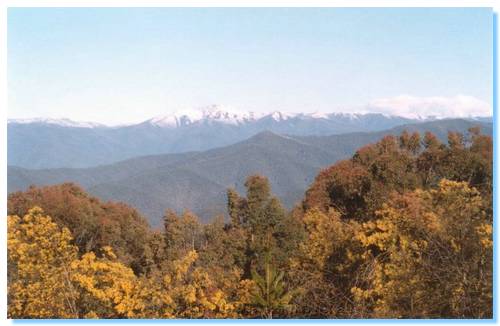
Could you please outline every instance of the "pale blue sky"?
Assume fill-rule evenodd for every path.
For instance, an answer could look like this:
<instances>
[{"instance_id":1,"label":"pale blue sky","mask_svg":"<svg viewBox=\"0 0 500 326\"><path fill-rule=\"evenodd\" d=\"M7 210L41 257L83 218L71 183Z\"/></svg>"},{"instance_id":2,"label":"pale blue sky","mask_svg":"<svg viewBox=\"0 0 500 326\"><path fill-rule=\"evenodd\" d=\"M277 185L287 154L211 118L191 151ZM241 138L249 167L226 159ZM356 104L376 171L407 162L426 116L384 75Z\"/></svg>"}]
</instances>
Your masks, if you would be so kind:
<instances>
[{"instance_id":1,"label":"pale blue sky","mask_svg":"<svg viewBox=\"0 0 500 326\"><path fill-rule=\"evenodd\" d=\"M266 111L341 111L364 105L376 99L409 95L417 97L453 97L461 94L472 97L491 105L492 75L492 13L490 9L345 9L338 8L294 9L210 9L152 8L148 9L86 8L63 9L45 8L11 8L8 12L8 56L9 118L49 117L96 121L110 124L135 122L181 109L216 104L224 105L243 110Z\"/></svg>"}]
</instances>

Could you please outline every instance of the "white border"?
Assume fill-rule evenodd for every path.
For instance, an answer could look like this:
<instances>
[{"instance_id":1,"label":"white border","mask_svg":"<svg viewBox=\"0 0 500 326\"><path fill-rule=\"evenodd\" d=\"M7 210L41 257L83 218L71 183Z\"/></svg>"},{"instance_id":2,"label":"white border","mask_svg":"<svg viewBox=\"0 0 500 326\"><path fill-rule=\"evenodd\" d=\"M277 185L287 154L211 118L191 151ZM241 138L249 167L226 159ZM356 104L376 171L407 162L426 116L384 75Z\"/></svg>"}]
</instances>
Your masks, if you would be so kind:
<instances>
[{"instance_id":1,"label":"white border","mask_svg":"<svg viewBox=\"0 0 500 326\"><path fill-rule=\"evenodd\" d=\"M44 0L8 0L4 2L6 7L495 7L495 1L489 0L482 1L478 0L423 0L419 1L409 0L382 0L378 1L362 0L312 0L308 1L302 0L272 0L268 1L260 0L175 0L168 1L168 0L105 0L101 1L97 0Z\"/></svg>"},{"instance_id":2,"label":"white border","mask_svg":"<svg viewBox=\"0 0 500 326\"><path fill-rule=\"evenodd\" d=\"M273 0L269 1L257 0L216 0L212 1L190 0L175 0L171 1L159 0L146 0L142 1L136 0L55 0L0 0L0 114L0 118L3 122L0 126L0 158L0 168L1 172L0 177L0 199L0 207L2 223L0 225L0 320L5 321L7 325L11 325L13 321L6 321L6 295L7 291L6 276L6 219L2 218L6 216L7 180L7 162L6 158L7 152L6 130L7 110L7 7L13 7L491 7L496 12L500 12L500 1L442 0L423 0L419 1L409 0L385 0L381 1L369 0L338 0L334 1L324 0L289 0L285 1ZM330 324L353 324L353 322L345 322L332 320ZM69 325L75 323L69 322L58 322L57 325ZM146 322L138 322L133 325L152 325ZM259 320L254 322L245 322L245 324L260 324ZM443 324L437 321L433 323L426 323L426 325ZM407 324L402 320L400 323L390 323L396 325ZM306 320L304 322L299 324L309 324ZM42 322L47 325L51 322ZM496 269L498 270L498 259Z\"/></svg>"}]
</instances>

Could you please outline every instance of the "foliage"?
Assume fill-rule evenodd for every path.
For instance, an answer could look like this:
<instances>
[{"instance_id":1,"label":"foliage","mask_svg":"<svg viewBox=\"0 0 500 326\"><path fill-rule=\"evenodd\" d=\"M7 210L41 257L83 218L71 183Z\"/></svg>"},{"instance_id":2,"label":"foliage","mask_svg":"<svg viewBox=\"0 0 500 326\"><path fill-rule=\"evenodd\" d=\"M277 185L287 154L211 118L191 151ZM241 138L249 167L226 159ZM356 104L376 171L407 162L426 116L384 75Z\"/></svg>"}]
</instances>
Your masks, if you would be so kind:
<instances>
[{"instance_id":1,"label":"foliage","mask_svg":"<svg viewBox=\"0 0 500 326\"><path fill-rule=\"evenodd\" d=\"M76 293L71 280L71 264L77 255L77 248L71 244L72 237L68 229L59 227L50 217L44 215L42 210L38 207L33 207L21 218L17 216L8 216L8 318L72 318L77 317L77 308L75 304Z\"/></svg>"},{"instance_id":2,"label":"foliage","mask_svg":"<svg viewBox=\"0 0 500 326\"><path fill-rule=\"evenodd\" d=\"M119 262L111 247L103 247L99 258L92 252L86 253L79 257L77 247L70 243L72 238L68 229L59 227L38 208L34 208L22 218L15 216L8 216L9 228L8 250L9 264L9 318L163 318L167 317L194 318L219 318L236 317L245 304L249 303L253 283L240 279L240 272L234 270L232 278L214 280L207 269L194 266L199 254L191 250L183 257L173 262L165 271L145 277L137 277L131 269Z\"/></svg>"},{"instance_id":3,"label":"foliage","mask_svg":"<svg viewBox=\"0 0 500 326\"><path fill-rule=\"evenodd\" d=\"M272 192L268 179L259 175L250 176L245 183L246 193L244 197L230 189L227 193L228 222L221 214L208 224L201 224L194 213L166 211L163 230L151 230L135 210L118 203L104 203L70 184L40 188L32 187L26 192L9 195L8 205L8 317L13 318L297 318L492 318L493 273L492 146L491 138L480 134L479 130L471 129L468 135L449 133L448 144L441 143L433 134L403 133L399 137L389 136L375 144L363 147L350 159L342 161L320 172L305 195L304 201L288 214Z\"/></svg>"},{"instance_id":4,"label":"foliage","mask_svg":"<svg viewBox=\"0 0 500 326\"><path fill-rule=\"evenodd\" d=\"M352 317L356 314L350 289L361 281L355 276L360 267L361 261L360 255L362 248L359 242L354 238L360 229L360 225L354 221L343 221L338 212L332 209L327 214L318 209L311 209L302 217L307 237L300 245L297 255L292 259L291 278L296 286L305 289L296 300L300 313L306 316L317 318L321 316L334 317Z\"/></svg>"},{"instance_id":5,"label":"foliage","mask_svg":"<svg viewBox=\"0 0 500 326\"><path fill-rule=\"evenodd\" d=\"M284 280L283 279L285 275L283 271L279 271L267 261L264 270L264 276L262 276L254 270L252 272L252 279L255 283L256 286L252 298L252 303L258 310L262 317L272 319L275 314L284 311L290 310L292 307L290 303L296 291L290 291L285 288Z\"/></svg>"},{"instance_id":6,"label":"foliage","mask_svg":"<svg viewBox=\"0 0 500 326\"><path fill-rule=\"evenodd\" d=\"M102 258L97 258L93 252L84 254L80 259L73 261L71 266L73 271L72 280L80 295L77 301L77 305L81 310L81 314L85 317L97 316L100 318L119 318L136 317L135 311L140 309L145 304L136 298L137 286L137 279L132 270L116 260L116 257L109 246L102 249L104 253Z\"/></svg>"},{"instance_id":7,"label":"foliage","mask_svg":"<svg viewBox=\"0 0 500 326\"><path fill-rule=\"evenodd\" d=\"M150 267L148 262L151 261L149 244L151 233L149 226L143 217L138 214L136 210L122 203L102 202L98 199L89 195L82 189L74 184L67 183L65 184L43 187L31 187L25 192L17 192L9 195L8 202L8 214L22 216L28 213L29 209L35 206L42 208L46 214L50 215L55 223L69 229L73 235L73 241L82 253L89 252L99 253L102 247L111 245L119 260L125 264L131 266L136 273L145 273Z\"/></svg>"},{"instance_id":8,"label":"foliage","mask_svg":"<svg viewBox=\"0 0 500 326\"><path fill-rule=\"evenodd\" d=\"M268 179L259 175L255 175L247 178L245 185L247 191L245 197L241 197L233 190L228 190L228 210L231 215L231 228L242 230L240 232L246 236L246 247L245 252L246 260L243 267L248 277L253 268L260 272L264 270L266 257L272 257L274 261L279 267L284 267L288 264L289 254L295 250L302 236L300 223L291 215L287 215L278 198L271 195L271 191Z\"/></svg>"},{"instance_id":9,"label":"foliage","mask_svg":"<svg viewBox=\"0 0 500 326\"><path fill-rule=\"evenodd\" d=\"M428 189L436 187L440 180L444 178L455 181L465 181L477 189L486 197L491 196L492 182L492 148L491 137L480 134L478 128L471 128L467 136L452 132L448 136L448 145L442 144L435 135L427 132L422 139L418 133L403 133L400 137L386 136L377 143L360 148L351 159L340 162L320 172L306 194L302 207L304 212L315 207L327 212L331 207L341 213L342 217L356 220L362 222L375 219L376 213L392 192L401 193L419 188Z\"/></svg>"},{"instance_id":10,"label":"foliage","mask_svg":"<svg viewBox=\"0 0 500 326\"><path fill-rule=\"evenodd\" d=\"M484 203L478 191L464 183L442 180L438 189L427 191L418 190L395 197L377 213L379 219L363 224L363 231L357 235L365 249L364 257L371 263L370 287L363 289L356 287L352 289L358 300L368 301L372 305L375 316L382 317L435 317L444 316L456 318L491 318L492 291L491 284L492 273L491 228L492 217L485 211Z\"/></svg>"},{"instance_id":11,"label":"foliage","mask_svg":"<svg viewBox=\"0 0 500 326\"><path fill-rule=\"evenodd\" d=\"M183 256L190 251L199 249L201 245L200 242L201 226L198 220L198 217L189 211L185 211L181 217L171 210L168 209L164 217L164 234L166 253L166 258L170 260L177 259Z\"/></svg>"}]
</instances>

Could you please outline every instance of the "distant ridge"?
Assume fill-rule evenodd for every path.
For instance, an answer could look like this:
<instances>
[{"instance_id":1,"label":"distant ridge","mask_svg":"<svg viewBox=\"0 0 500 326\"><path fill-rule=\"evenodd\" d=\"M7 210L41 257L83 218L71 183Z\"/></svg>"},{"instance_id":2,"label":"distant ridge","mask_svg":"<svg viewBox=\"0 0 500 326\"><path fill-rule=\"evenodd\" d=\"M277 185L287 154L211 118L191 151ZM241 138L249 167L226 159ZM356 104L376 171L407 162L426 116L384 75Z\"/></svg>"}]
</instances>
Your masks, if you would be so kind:
<instances>
[{"instance_id":1,"label":"distant ridge","mask_svg":"<svg viewBox=\"0 0 500 326\"><path fill-rule=\"evenodd\" d=\"M8 124L41 124L58 126L63 127L87 128L103 128L108 127L103 124L92 122L79 122L65 118L61 119L43 118L31 118L29 119L8 119Z\"/></svg>"},{"instance_id":2,"label":"distant ridge","mask_svg":"<svg viewBox=\"0 0 500 326\"><path fill-rule=\"evenodd\" d=\"M216 214L225 213L225 192L228 187L233 187L242 193L244 189L243 184L247 176L257 173L267 176L270 180L274 191L289 208L300 199L321 168L328 166L339 160L351 156L358 147L377 141L387 134L400 134L403 130L423 132L430 131L445 140L448 131L466 132L469 127L480 125L484 134L492 134L492 123L475 122L458 119L451 119L399 126L385 131L365 132L326 136L299 136L283 135L270 131L264 131L250 138L234 144L201 152L156 155L140 157L112 164L89 168L71 169L67 168L53 169L31 170L13 166L8 166L8 191L25 190L30 184L47 185L71 181L80 184L91 193L107 200L117 200L127 202L138 209L149 218L152 225L160 225L163 212L167 208L178 210L189 209L200 215L205 222Z\"/></svg>"},{"instance_id":3,"label":"distant ridge","mask_svg":"<svg viewBox=\"0 0 500 326\"><path fill-rule=\"evenodd\" d=\"M281 134L287 134L297 136L318 136L335 135L354 132L371 132L389 129L404 124L426 122L429 120L412 119L375 113L360 114L356 113L301 113L293 114L277 111L264 114L258 114L251 112L240 112L217 106L212 106L201 110L183 111L174 114L152 118L139 124L111 127L88 122L77 122L67 119L25 119L8 121L8 164L31 169L56 168L81 168L113 163L138 156L197 151L203 151L236 143L266 130Z\"/></svg>"}]
</instances>

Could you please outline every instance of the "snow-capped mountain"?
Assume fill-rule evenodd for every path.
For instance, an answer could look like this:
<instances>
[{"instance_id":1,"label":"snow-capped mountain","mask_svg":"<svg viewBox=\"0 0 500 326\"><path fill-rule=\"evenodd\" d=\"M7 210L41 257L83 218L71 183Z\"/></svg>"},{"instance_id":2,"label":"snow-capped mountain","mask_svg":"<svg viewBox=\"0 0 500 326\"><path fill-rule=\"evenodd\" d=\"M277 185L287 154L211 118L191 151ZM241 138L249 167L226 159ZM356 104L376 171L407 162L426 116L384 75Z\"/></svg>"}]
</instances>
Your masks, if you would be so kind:
<instances>
[{"instance_id":1,"label":"snow-capped mountain","mask_svg":"<svg viewBox=\"0 0 500 326\"><path fill-rule=\"evenodd\" d=\"M287 113L280 111L261 113L238 111L227 107L212 106L197 110L186 110L153 118L138 124L111 127L89 122L77 122L67 119L17 119L8 121L8 164L29 168L84 167L110 163L142 155L196 151L202 151L232 144L249 138L263 131L270 131L281 135L304 136L319 136L359 132L381 131L402 125L433 120L429 118L412 119L380 113ZM489 122L488 118L482 118L477 121Z\"/></svg>"},{"instance_id":2,"label":"snow-capped mountain","mask_svg":"<svg viewBox=\"0 0 500 326\"><path fill-rule=\"evenodd\" d=\"M265 113L248 111L240 111L229 108L214 105L196 110L182 110L172 113L155 117L145 121L142 124L150 125L162 128L178 128L198 125L223 124L237 126L241 126L247 124L256 124L265 122L272 123L278 123L288 121L301 122L299 121L325 120L349 122L370 119L377 117L382 117L392 120L412 120L397 116L392 116L385 114L377 114L369 113L365 114L359 113L326 113L322 112L302 113L292 113L280 111L273 111Z\"/></svg>"},{"instance_id":3,"label":"snow-capped mountain","mask_svg":"<svg viewBox=\"0 0 500 326\"><path fill-rule=\"evenodd\" d=\"M349 113L345 112L338 112L328 113L322 112L300 113L292 113L280 111L273 111L265 113L248 111L240 111L215 105L196 110L182 110L169 114L155 117L142 123L157 127L164 128L176 128L215 124L223 124L235 126L268 123L298 123L315 121L318 123L324 123L328 121L335 124L340 123L348 123L346 124L360 123L364 125L372 125L382 121L415 122L431 121L448 118L455 118L452 116L448 117L443 115L420 115L414 114L410 116L405 115L403 116L393 115L386 113L372 113L365 111ZM460 118L485 121L489 117L460 116Z\"/></svg>"},{"instance_id":4,"label":"snow-capped mountain","mask_svg":"<svg viewBox=\"0 0 500 326\"><path fill-rule=\"evenodd\" d=\"M233 125L239 125L241 124L255 121L263 116L262 114L258 114L254 112L242 112L214 105L196 110L180 110L168 115L155 117L144 122L159 127L165 127L169 128L176 127L181 127L196 124L216 122Z\"/></svg>"},{"instance_id":5,"label":"snow-capped mountain","mask_svg":"<svg viewBox=\"0 0 500 326\"><path fill-rule=\"evenodd\" d=\"M248 111L242 111L227 107L214 105L196 109L190 109L180 110L164 115L157 116L138 124L132 124L110 127L114 128L141 126L151 126L170 129L212 125L225 125L239 127L253 125L276 125L281 123L285 125L293 123L294 125L308 123L324 124L329 123L341 128L338 124L359 124L363 126L380 124L384 129L386 121L397 121L396 124L437 120L445 118L457 118L454 116L448 117L442 114L438 115L423 115L417 114L393 115L386 113L371 113L362 109L354 113L338 112L329 113L323 112L299 113L292 113L280 111L272 111L267 113ZM68 119L38 118L30 119L9 119L8 124L38 124L57 125L63 127L92 128L104 128L109 127L99 123L89 122L79 122ZM490 117L456 116L461 118L485 121ZM336 127L325 132L339 133ZM304 133L297 129L298 134ZM296 133L293 129L290 133Z\"/></svg>"},{"instance_id":6,"label":"snow-capped mountain","mask_svg":"<svg viewBox=\"0 0 500 326\"><path fill-rule=\"evenodd\" d=\"M91 122L85 122L81 121L79 122L65 118L61 119L43 118L30 118L28 119L8 119L8 124L41 124L56 125L64 127L88 128L105 127L105 125L99 123Z\"/></svg>"}]
</instances>

